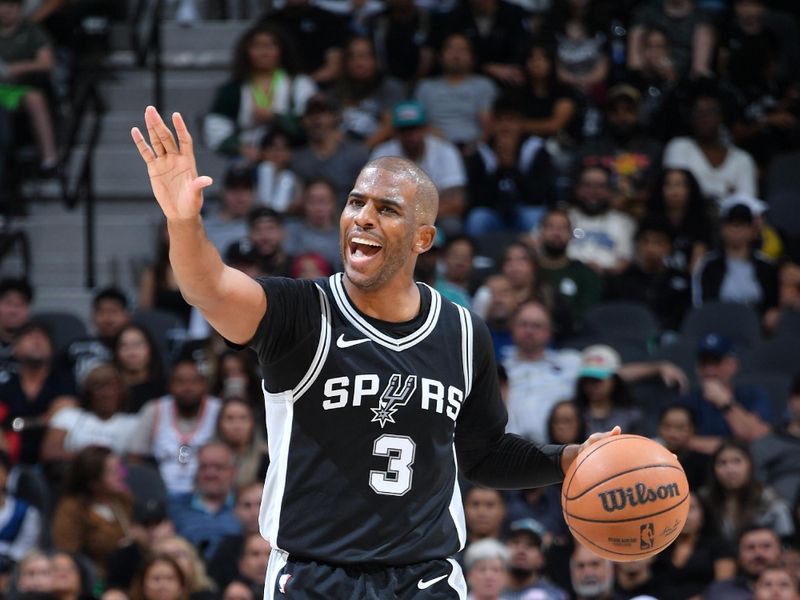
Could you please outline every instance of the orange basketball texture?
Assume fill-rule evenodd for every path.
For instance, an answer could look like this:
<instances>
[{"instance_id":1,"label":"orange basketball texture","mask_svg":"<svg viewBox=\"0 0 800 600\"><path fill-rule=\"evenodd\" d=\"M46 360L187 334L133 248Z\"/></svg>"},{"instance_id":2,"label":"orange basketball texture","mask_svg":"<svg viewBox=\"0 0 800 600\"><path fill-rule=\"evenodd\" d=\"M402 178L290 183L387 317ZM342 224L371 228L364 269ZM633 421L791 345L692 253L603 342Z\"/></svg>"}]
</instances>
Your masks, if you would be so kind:
<instances>
[{"instance_id":1,"label":"orange basketball texture","mask_svg":"<svg viewBox=\"0 0 800 600\"><path fill-rule=\"evenodd\" d=\"M562 507L566 522L576 539L596 554L620 562L638 560L657 554L673 542L683 528L689 509L689 487L683 468L671 452L653 440L635 435L619 435L602 440L580 453L566 473L562 488Z\"/></svg>"}]
</instances>

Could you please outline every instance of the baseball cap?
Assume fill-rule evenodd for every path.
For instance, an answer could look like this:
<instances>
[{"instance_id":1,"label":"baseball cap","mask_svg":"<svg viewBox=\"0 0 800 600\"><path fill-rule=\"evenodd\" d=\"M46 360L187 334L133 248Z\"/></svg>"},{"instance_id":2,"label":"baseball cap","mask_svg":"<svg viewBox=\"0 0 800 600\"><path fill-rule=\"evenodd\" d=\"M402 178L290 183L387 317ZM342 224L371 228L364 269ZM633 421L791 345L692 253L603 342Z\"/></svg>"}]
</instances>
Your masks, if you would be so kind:
<instances>
[{"instance_id":1,"label":"baseball cap","mask_svg":"<svg viewBox=\"0 0 800 600\"><path fill-rule=\"evenodd\" d=\"M167 513L166 506L164 502L155 498L150 498L134 503L133 519L136 523L145 524L153 524L160 523L167 519Z\"/></svg>"},{"instance_id":2,"label":"baseball cap","mask_svg":"<svg viewBox=\"0 0 800 600\"><path fill-rule=\"evenodd\" d=\"M753 224L753 213L748 206L742 204L738 204L728 209L729 210L722 215L722 222L724 223Z\"/></svg>"},{"instance_id":3,"label":"baseball cap","mask_svg":"<svg viewBox=\"0 0 800 600\"><path fill-rule=\"evenodd\" d=\"M715 333L708 333L699 340L697 353L699 358L703 357L720 358L733 354L735 349L733 343L730 339L723 335Z\"/></svg>"},{"instance_id":4,"label":"baseball cap","mask_svg":"<svg viewBox=\"0 0 800 600\"><path fill-rule=\"evenodd\" d=\"M235 188L247 188L252 189L254 186L254 172L252 168L240 165L232 166L226 171L223 182L223 186L228 189Z\"/></svg>"},{"instance_id":5,"label":"baseball cap","mask_svg":"<svg viewBox=\"0 0 800 600\"><path fill-rule=\"evenodd\" d=\"M620 355L610 346L597 344L590 346L584 349L581 355L581 361L579 377L583 377L599 379L607 379L613 376L622 363Z\"/></svg>"},{"instance_id":6,"label":"baseball cap","mask_svg":"<svg viewBox=\"0 0 800 600\"><path fill-rule=\"evenodd\" d=\"M732 209L739 206L744 206L748 208L753 216L761 216L768 208L768 204L752 195L744 193L737 193L724 198L720 205L720 212L722 217L726 218Z\"/></svg>"},{"instance_id":7,"label":"baseball cap","mask_svg":"<svg viewBox=\"0 0 800 600\"><path fill-rule=\"evenodd\" d=\"M404 101L395 105L392 114L392 123L395 128L406 128L422 126L426 124L426 117L424 108L420 102L414 101Z\"/></svg>"},{"instance_id":8,"label":"baseball cap","mask_svg":"<svg viewBox=\"0 0 800 600\"><path fill-rule=\"evenodd\" d=\"M612 86L607 93L607 102L610 104L620 99L626 99L636 104L639 104L641 99L641 94L636 88L629 84L623 83Z\"/></svg>"},{"instance_id":9,"label":"baseball cap","mask_svg":"<svg viewBox=\"0 0 800 600\"><path fill-rule=\"evenodd\" d=\"M527 533L533 537L537 545L541 545L543 537L545 533L545 528L536 520L532 518L523 518L511 522L509 526L506 538L507 539L514 536L519 533Z\"/></svg>"}]
</instances>

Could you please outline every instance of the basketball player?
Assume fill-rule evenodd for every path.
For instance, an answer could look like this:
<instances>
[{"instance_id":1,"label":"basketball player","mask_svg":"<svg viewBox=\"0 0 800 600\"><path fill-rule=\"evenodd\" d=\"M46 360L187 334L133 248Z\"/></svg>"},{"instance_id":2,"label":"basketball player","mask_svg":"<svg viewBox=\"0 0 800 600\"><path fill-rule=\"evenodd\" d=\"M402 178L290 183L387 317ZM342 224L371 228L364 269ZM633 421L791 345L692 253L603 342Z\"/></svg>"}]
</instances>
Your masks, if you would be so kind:
<instances>
[{"instance_id":1,"label":"basketball player","mask_svg":"<svg viewBox=\"0 0 800 600\"><path fill-rule=\"evenodd\" d=\"M537 446L504 432L507 417L500 396L489 334L484 324L465 309L443 300L436 291L411 279L417 256L433 246L438 199L435 187L425 173L405 159L390 157L373 160L361 171L340 218L340 233L344 271L325 280L253 279L225 265L205 235L200 214L203 189L212 183L209 177L197 175L191 137L179 113L172 116L177 142L153 106L145 111L149 145L136 127L131 134L146 164L154 194L166 217L170 238L170 259L183 296L231 343L254 348L262 366L271 459L261 506L260 529L273 546L266 581L265 598L466 598L466 583L456 562L447 558L463 547L466 534L456 469L478 484L500 488L529 488L558 482L582 446ZM620 432L616 429L590 437L583 446Z\"/></svg>"}]
</instances>

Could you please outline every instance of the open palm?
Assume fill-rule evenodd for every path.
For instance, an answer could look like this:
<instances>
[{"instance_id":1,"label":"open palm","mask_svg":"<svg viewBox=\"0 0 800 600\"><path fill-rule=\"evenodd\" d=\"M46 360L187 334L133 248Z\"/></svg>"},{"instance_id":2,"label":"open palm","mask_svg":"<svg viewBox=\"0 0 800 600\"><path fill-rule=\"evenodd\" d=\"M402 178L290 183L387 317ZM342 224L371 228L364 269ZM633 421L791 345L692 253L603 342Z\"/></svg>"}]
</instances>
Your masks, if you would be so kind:
<instances>
[{"instance_id":1,"label":"open palm","mask_svg":"<svg viewBox=\"0 0 800 600\"><path fill-rule=\"evenodd\" d=\"M176 112L173 116L173 123L177 137L177 143L172 133L154 107L148 106L145 112L145 117L150 143L149 145L138 128L134 127L131 131L132 138L147 167L153 193L167 219L188 219L197 217L202 207L202 189L212 184L211 178L206 176L198 177L191 136L180 114Z\"/></svg>"}]
</instances>

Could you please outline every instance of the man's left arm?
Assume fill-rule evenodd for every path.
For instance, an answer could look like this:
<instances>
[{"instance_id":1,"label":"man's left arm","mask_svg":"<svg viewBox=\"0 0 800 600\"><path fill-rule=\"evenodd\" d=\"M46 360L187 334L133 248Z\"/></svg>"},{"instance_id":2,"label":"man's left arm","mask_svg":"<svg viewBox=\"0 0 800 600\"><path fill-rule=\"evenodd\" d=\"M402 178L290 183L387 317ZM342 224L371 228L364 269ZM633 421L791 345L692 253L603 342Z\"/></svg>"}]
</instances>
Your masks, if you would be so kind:
<instances>
[{"instance_id":1,"label":"man's left arm","mask_svg":"<svg viewBox=\"0 0 800 600\"><path fill-rule=\"evenodd\" d=\"M746 406L737 401L734 390L716 380L708 380L702 383L703 391L703 397L720 411L735 437L749 443L769 433L770 429L769 423L771 412L769 405L769 397L757 390L753 390L753 394L748 396Z\"/></svg>"}]
</instances>

